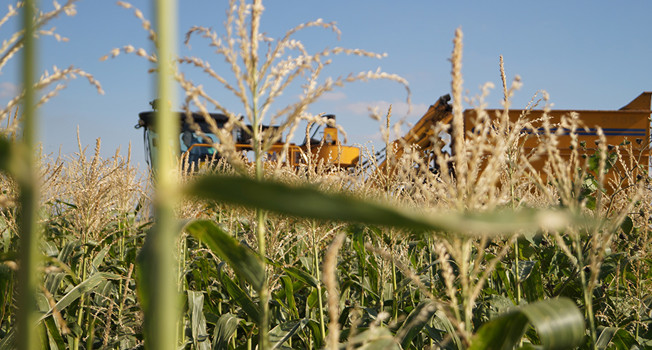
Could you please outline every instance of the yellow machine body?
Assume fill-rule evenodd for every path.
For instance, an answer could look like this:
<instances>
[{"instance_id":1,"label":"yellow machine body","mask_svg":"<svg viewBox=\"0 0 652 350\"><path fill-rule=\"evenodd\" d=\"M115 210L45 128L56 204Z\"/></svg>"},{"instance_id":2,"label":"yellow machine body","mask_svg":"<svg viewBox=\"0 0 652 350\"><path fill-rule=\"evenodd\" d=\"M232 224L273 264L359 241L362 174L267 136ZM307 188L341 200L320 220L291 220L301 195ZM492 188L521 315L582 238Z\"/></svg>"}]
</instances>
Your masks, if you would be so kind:
<instances>
[{"instance_id":1,"label":"yellow machine body","mask_svg":"<svg viewBox=\"0 0 652 350\"><path fill-rule=\"evenodd\" d=\"M359 161L360 153L360 149L356 147L342 145L338 140L337 134L338 130L332 127L327 127L324 131L323 141L317 144L313 144L310 148L306 145L298 145L291 143L287 146L287 154L285 158L279 159L284 153L286 147L284 143L277 143L271 146L267 151L265 156L265 160L270 161L281 161L292 167L296 167L307 163L308 151L313 156L313 164L317 165L320 164L345 168L354 167ZM182 155L183 158L188 158L193 149L201 147L206 148L212 148L212 144L202 143L198 143L193 145L186 151ZM251 144L236 143L235 148L237 152L245 153L253 150Z\"/></svg>"},{"instance_id":2,"label":"yellow machine body","mask_svg":"<svg viewBox=\"0 0 652 350\"><path fill-rule=\"evenodd\" d=\"M641 164L647 169L650 163L650 121L652 92L643 92L628 104L617 110L550 110L546 112L551 126L551 132L557 132L557 148L561 157L568 160L572 152L570 130L558 130L562 116L570 116L572 112L577 114L578 118L586 129L576 129L577 141L580 146L579 153L589 156L596 153L600 139L598 135L598 128L602 129L607 147L629 144L632 149L631 155L626 152L620 152L626 164ZM534 134L543 134L544 130L541 120L544 114L544 110L529 110L526 114L528 120L532 121L534 130L523 130L532 136L526 138L523 147L524 152L529 152L538 146L539 140ZM465 132L470 134L475 124L476 115L474 110L467 110L464 112ZM514 122L524 114L524 110L509 110L509 119ZM532 164L535 170L541 171L546 159L542 159ZM503 113L503 110L486 110L489 116L495 116L499 113Z\"/></svg>"},{"instance_id":3,"label":"yellow machine body","mask_svg":"<svg viewBox=\"0 0 652 350\"><path fill-rule=\"evenodd\" d=\"M356 147L342 145L338 137L338 130L334 127L328 126L324 128L321 140L311 139L305 141L303 145L280 142L272 145L266 152L264 159L269 162L282 162L292 167L298 167L308 163L308 157L312 157L312 164L348 168L357 165L360 155L360 150ZM214 161L220 157L213 145L219 142L218 138L211 133L212 125L220 129L229 121L227 116L220 114L201 115L195 112L189 116L178 112L179 119L181 126L179 140L179 157L189 163L195 168L199 168L210 162ZM139 123L136 127L144 127L145 131L144 135L147 160L150 165L156 161L157 135L154 127L155 111L139 113ZM253 150L250 136L241 129L234 130L235 149L247 158L247 153ZM205 136L201 138L194 130L199 127ZM327 118L334 119L334 115L328 115ZM187 122L191 117L192 123ZM209 143L209 138L214 142ZM213 119L207 122L208 118Z\"/></svg>"},{"instance_id":4,"label":"yellow machine body","mask_svg":"<svg viewBox=\"0 0 652 350\"><path fill-rule=\"evenodd\" d=\"M652 92L643 92L628 104L617 110L554 110L546 111L551 125L559 124L562 116L577 113L580 120L589 130L577 130L578 143L585 145L580 152L589 155L594 154L598 147L599 138L597 134L597 127L602 128L607 144L614 146L629 143L632 148L632 157L622 152L625 162L635 161L647 168L650 163L650 121ZM416 146L426 154L433 147L434 127L437 123L447 124L452 122L452 109L448 103L451 98L447 95L441 97L408 132L405 136L391 144L392 150L392 158L397 159L402 155L405 146ZM534 130L524 130L530 134L543 133L543 125L537 122L544 114L544 110L532 110L526 111L513 109L509 111L509 118L513 122L526 113L528 119L533 121ZM557 148L564 159L571 156L571 138L568 130L563 130L558 138ZM470 109L463 112L465 129L465 135L471 134L475 125L476 115L475 110ZM535 137L526 137L524 145L524 152L530 151L537 147L539 140ZM541 171L546 160L543 159L533 164L535 170ZM486 111L490 117L499 115L503 110L492 109ZM385 171L386 160L379 165L378 170Z\"/></svg>"}]
</instances>

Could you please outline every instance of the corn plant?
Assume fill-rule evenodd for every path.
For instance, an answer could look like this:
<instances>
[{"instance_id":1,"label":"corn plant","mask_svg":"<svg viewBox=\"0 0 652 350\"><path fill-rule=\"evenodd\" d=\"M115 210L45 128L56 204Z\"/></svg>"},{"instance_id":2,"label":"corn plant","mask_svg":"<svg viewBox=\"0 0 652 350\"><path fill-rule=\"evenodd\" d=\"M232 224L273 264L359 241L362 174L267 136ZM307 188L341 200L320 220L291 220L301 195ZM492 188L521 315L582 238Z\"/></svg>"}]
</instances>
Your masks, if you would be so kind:
<instances>
[{"instance_id":1,"label":"corn plant","mask_svg":"<svg viewBox=\"0 0 652 350\"><path fill-rule=\"evenodd\" d=\"M256 154L251 168L229 153L232 142L225 130L213 130L222 138L216 148L225 155L213 173L205 169L190 176L178 174L170 150L162 146L159 165L152 180L156 187L154 197L129 162L129 153L102 159L99 139L91 156L81 144L76 154L52 159L30 150L28 106L37 106L58 92L56 87L41 100L15 107L30 96L29 90L12 99L0 116L7 123L0 139L0 348L48 348L52 349L135 348L237 349L269 348L510 349L586 349L643 348L651 346L651 280L649 219L649 179L646 166L633 161L631 145L602 146L591 154L577 141L570 160L563 159L554 146L558 137L544 117L540 146L526 154L522 146L527 135L519 131L532 127L527 108L518 122L509 122L507 112L521 80L517 77L509 87L501 60L505 112L492 117L483 109L490 86L486 84L479 97L469 99L477 115L474 134L462 135L462 31L456 30L452 58L453 123L433 126L433 150L406 148L399 158L387 147L388 171L361 168L344 171L309 162L307 170L265 165L263 155L283 131L294 134L299 120L322 122L305 113L308 104L343 83L383 77L406 83L398 77L375 71L320 82L319 74L330 62L325 56L348 54L379 57L361 50L329 49L312 54L291 37L304 27L321 27L338 32L334 24L317 21L297 26L279 40L264 37L259 27L262 2L230 1L224 34L208 28L192 27L185 40L206 39L231 68L233 80L212 69L208 59L175 56L174 39L158 23L174 24L172 2L158 2L155 27L134 9L154 43L150 50L126 46L110 54L134 53L155 63L161 106L157 131L176 141L179 132L165 126L175 105L173 77L186 94L180 109L198 108L204 114L213 106L238 123L236 107L224 106L181 73L184 67L201 69L241 100ZM272 114L272 102L302 75L309 77L302 99ZM36 208L30 222L41 228L40 245L16 254L30 236L23 220ZM73 68L57 71L32 84L31 95L70 73L93 78ZM574 114L561 119L574 141L582 126ZM443 153L442 132L453 133L453 155ZM380 128L389 147L390 110ZM9 40L19 49L28 44L24 34ZM73 0L53 12L73 14ZM531 163L542 156L547 160L541 173ZM24 267L30 253L37 257L28 275ZM278 132L261 127L266 122L282 124ZM10 19L26 6L20 3L5 18ZM3 65L17 50L3 50ZM381 164L370 149L368 165ZM25 197L36 183L41 195ZM294 50L300 52L300 60L283 57ZM426 171L432 158L437 164L438 172ZM28 125L18 129L10 116ZM549 109L547 93L539 99ZM609 178L604 174L615 171L620 176ZM155 217L147 212L153 202Z\"/></svg>"}]
</instances>

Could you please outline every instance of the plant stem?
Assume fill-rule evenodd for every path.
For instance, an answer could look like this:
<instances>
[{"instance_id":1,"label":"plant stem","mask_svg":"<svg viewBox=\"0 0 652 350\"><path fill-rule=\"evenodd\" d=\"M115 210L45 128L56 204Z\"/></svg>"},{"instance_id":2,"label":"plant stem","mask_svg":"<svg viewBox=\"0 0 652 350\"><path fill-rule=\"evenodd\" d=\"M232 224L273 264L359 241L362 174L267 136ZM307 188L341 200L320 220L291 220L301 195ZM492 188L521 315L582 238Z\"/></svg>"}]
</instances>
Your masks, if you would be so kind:
<instances>
[{"instance_id":1,"label":"plant stem","mask_svg":"<svg viewBox=\"0 0 652 350\"><path fill-rule=\"evenodd\" d=\"M86 267L87 263L87 259L88 249L86 244L87 242L87 233L84 233L82 237L82 252L81 269L81 273L80 284L87 279L87 269ZM83 322L86 294L84 293L79 296L79 304L77 318L77 323L79 327L83 330ZM79 349L80 339L81 341L82 334L78 334L74 339L72 349L75 350Z\"/></svg>"},{"instance_id":2,"label":"plant stem","mask_svg":"<svg viewBox=\"0 0 652 350\"><path fill-rule=\"evenodd\" d=\"M319 309L319 314L320 330L322 334L322 337L324 337L326 333L325 329L325 325L323 305L321 285L321 280L319 262L318 252L316 239L315 226L315 222L311 221L312 236L313 254L313 258L314 268L317 282L317 286Z\"/></svg>"},{"instance_id":3,"label":"plant stem","mask_svg":"<svg viewBox=\"0 0 652 350\"><path fill-rule=\"evenodd\" d=\"M521 287L519 275L519 254L518 239L516 239L514 243L514 258L515 274L516 296L516 304L520 306L521 298ZM510 189L511 203L512 210L515 210L515 194L513 178L513 172L512 163L510 160L508 163L509 168L508 172L510 185ZM505 97L505 103L507 103L507 99Z\"/></svg>"},{"instance_id":4,"label":"plant stem","mask_svg":"<svg viewBox=\"0 0 652 350\"><path fill-rule=\"evenodd\" d=\"M263 177L262 156L263 156L261 134L261 122L257 107L258 97L256 91L255 83L252 89L253 99L252 113L254 117L252 129L254 143L255 165L255 176L258 181L262 181ZM267 281L265 281L259 293L261 311L261 315L259 335L259 348L263 350L267 349L269 345L268 333L269 329L269 293ZM264 269L266 266L265 258L266 256L266 241L265 212L260 209L256 209L256 234L258 242L258 249Z\"/></svg>"},{"instance_id":5,"label":"plant stem","mask_svg":"<svg viewBox=\"0 0 652 350\"><path fill-rule=\"evenodd\" d=\"M184 282L184 278L183 274L185 270L186 258L186 247L187 237L184 235L180 235L178 242L178 250L177 254L178 258L177 271L177 292L181 295L187 295L185 293L187 289ZM185 344L185 326L187 318L187 314L184 314L183 317L178 319L177 326L177 334L178 344Z\"/></svg>"},{"instance_id":6,"label":"plant stem","mask_svg":"<svg viewBox=\"0 0 652 350\"><path fill-rule=\"evenodd\" d=\"M589 327L590 333L591 345L594 350L597 350L597 346L596 341L597 340L593 309L592 306L592 290L589 290L584 269L584 265L582 248L581 244L579 240L579 235L580 234L576 233L574 238L576 247L578 263L579 272L582 285L583 292L585 305L585 315L588 320L590 328Z\"/></svg>"},{"instance_id":7,"label":"plant stem","mask_svg":"<svg viewBox=\"0 0 652 350\"><path fill-rule=\"evenodd\" d=\"M156 28L158 36L158 71L157 92L161 102L156 115L156 127L159 135L158 160L156 168L157 184L154 206L156 215L155 228L148 233L149 255L144 263L149 265L147 270L151 275L146 277L151 284L147 286L149 306L145 312L145 339L147 348L161 350L175 350L177 346L177 336L176 327L180 314L180 308L175 277L175 261L178 227L175 215L175 208L177 201L177 172L175 161L178 152L179 122L178 117L172 112L170 107L175 105L176 95L174 84L174 70L173 63L176 56L175 48L177 27L177 5L175 0L154 1L156 16Z\"/></svg>"},{"instance_id":8,"label":"plant stem","mask_svg":"<svg viewBox=\"0 0 652 350\"><path fill-rule=\"evenodd\" d=\"M98 318L92 317L91 318L91 313L89 312L86 317L86 321L89 325L87 335L86 345L86 349L92 349L93 347L94 335L94 331L97 319Z\"/></svg>"},{"instance_id":9,"label":"plant stem","mask_svg":"<svg viewBox=\"0 0 652 350\"><path fill-rule=\"evenodd\" d=\"M398 302L397 283L396 268L394 259L391 260L392 281L393 307L393 317L394 321L397 321L398 317Z\"/></svg>"},{"instance_id":10,"label":"plant stem","mask_svg":"<svg viewBox=\"0 0 652 350\"><path fill-rule=\"evenodd\" d=\"M261 0L254 0L251 18L250 45L249 50L250 66L247 67L250 79L250 83L249 87L251 95L252 133L255 161L255 175L258 182L263 180L263 173L262 158L264 153L262 149L262 117L259 110L259 102L258 81L259 77L257 52L258 48L260 16L262 11L262 5ZM269 287L266 278L259 293L261 311L261 318L259 326L259 349L264 350L269 349L269 340L268 336L269 326ZM256 233L258 241L258 247L264 270L266 267L266 238L265 215L264 211L260 209L256 209Z\"/></svg>"},{"instance_id":11,"label":"plant stem","mask_svg":"<svg viewBox=\"0 0 652 350\"><path fill-rule=\"evenodd\" d=\"M516 296L516 304L520 306L521 298L521 285L519 275L519 254L518 239L516 239L514 243L514 258L515 274Z\"/></svg>"},{"instance_id":12,"label":"plant stem","mask_svg":"<svg viewBox=\"0 0 652 350\"><path fill-rule=\"evenodd\" d=\"M37 119L35 103L36 99L34 87L37 55L34 22L34 10L38 4L36 0L26 0L22 10L22 17L24 33L23 40L22 81L24 89L22 141L19 145L18 152L14 152L20 163L14 174L20 188L20 242L19 253L20 265L18 273L17 294L17 304L18 308L16 321L17 331L16 345L19 350L32 350L40 347L40 340L35 325L37 316L35 295L38 278L38 246L40 230L38 225L39 187L38 172L36 168L35 150Z\"/></svg>"}]
</instances>

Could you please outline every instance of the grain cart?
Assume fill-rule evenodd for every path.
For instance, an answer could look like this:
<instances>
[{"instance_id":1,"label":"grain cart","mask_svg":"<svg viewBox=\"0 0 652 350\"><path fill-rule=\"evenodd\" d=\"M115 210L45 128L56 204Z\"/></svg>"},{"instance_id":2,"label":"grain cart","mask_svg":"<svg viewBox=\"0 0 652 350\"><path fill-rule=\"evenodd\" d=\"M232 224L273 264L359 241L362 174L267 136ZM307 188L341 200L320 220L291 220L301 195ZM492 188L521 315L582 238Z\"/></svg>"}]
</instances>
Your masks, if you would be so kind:
<instances>
[{"instance_id":1,"label":"grain cart","mask_svg":"<svg viewBox=\"0 0 652 350\"><path fill-rule=\"evenodd\" d=\"M577 113L583 124L590 129L577 131L578 142L583 148L580 154L593 155L598 148L599 138L597 134L597 127L601 127L608 145L613 146L627 144L631 145L632 151L631 156L625 152L621 152L626 165L635 160L647 170L650 164L650 121L652 92L644 92L619 110L549 110L546 114L550 117L549 122L553 126L551 131L556 132L562 116ZM431 106L424 115L402 138L391 143L392 150L390 154L393 159L397 159L403 154L405 146L415 146L426 156L432 148L435 137L433 128L437 123L450 124L453 118L452 109L449 104L450 96L446 95L439 98L437 102ZM540 140L534 136L543 134L544 128L540 121L544 114L544 110L520 110L514 109L508 111L510 120L514 122L521 116L526 115L528 119L533 121L533 130L522 130L528 134L523 145L524 152L529 152L536 148ZM572 152L570 135L569 130L560 130L557 147L562 158L568 160ZM463 112L465 135L473 134L477 116L475 110L469 109ZM545 163L545 158L533 163L534 170L541 171ZM485 112L491 117L498 115L504 110L490 109ZM381 171L385 171L386 165L386 160L377 168ZM432 169L436 169L436 163L433 159L431 165Z\"/></svg>"}]
</instances>

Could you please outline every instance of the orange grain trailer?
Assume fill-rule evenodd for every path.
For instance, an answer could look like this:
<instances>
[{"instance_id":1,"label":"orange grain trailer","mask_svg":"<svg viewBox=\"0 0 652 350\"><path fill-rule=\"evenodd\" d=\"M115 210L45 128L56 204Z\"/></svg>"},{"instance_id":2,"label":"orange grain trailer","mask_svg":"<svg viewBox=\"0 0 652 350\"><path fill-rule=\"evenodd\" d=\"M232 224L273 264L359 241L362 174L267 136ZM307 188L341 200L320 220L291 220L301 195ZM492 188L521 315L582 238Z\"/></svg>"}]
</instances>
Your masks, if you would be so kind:
<instances>
[{"instance_id":1,"label":"orange grain trailer","mask_svg":"<svg viewBox=\"0 0 652 350\"><path fill-rule=\"evenodd\" d=\"M557 148L562 158L569 159L572 151L570 130L566 129L559 130L562 116L569 116L573 113L577 113L579 119L588 130L578 129L576 133L580 147L579 153L589 156L596 153L599 144L598 127L602 129L609 150L613 146L624 145L631 146L632 151L630 156L624 149L620 151L626 164L640 164L647 170L650 164L650 128L651 100L652 92L644 92L619 110L550 110L546 112L549 117L550 131L559 133ZM544 110L509 110L509 118L513 122L523 115L533 122L534 130L523 130L528 134L524 143L524 151L529 152L536 148L540 141L536 134L543 135L544 129L541 119L544 114ZM474 126L475 110L466 110L464 114L465 118L465 129L467 133L472 132ZM533 164L535 169L541 171L545 160L541 160ZM485 111L492 117L504 111L495 109Z\"/></svg>"},{"instance_id":2,"label":"orange grain trailer","mask_svg":"<svg viewBox=\"0 0 652 350\"><path fill-rule=\"evenodd\" d=\"M570 130L558 130L561 117L577 113L579 119L588 130L577 130L578 144L582 146L578 153L589 156L595 154L598 147L599 138L597 133L598 127L602 128L607 146L627 145L632 149L631 155L623 149L621 153L625 164L638 164L646 171L650 165L650 121L652 92L644 92L619 110L547 110L552 133L559 131L557 149L561 157L568 160L572 152ZM441 97L431 106L420 120L401 138L391 143L391 157L396 160L403 154L405 147L416 146L424 157L431 157L434 138L434 126L438 124L450 124L453 117L449 94ZM523 110L513 109L508 112L510 120L514 122L523 116L532 122L533 129L523 131L528 134L524 138L524 152L531 152L542 140L536 136L543 134L544 128L541 119L544 114L544 110ZM464 119L465 137L473 133L476 119L476 111L472 109L463 111ZM503 109L486 110L488 116L494 118L503 113ZM532 164L535 170L542 171L546 159L541 159ZM386 160L378 166L377 171L386 172ZM430 165L434 172L438 168L434 159Z\"/></svg>"}]
</instances>

